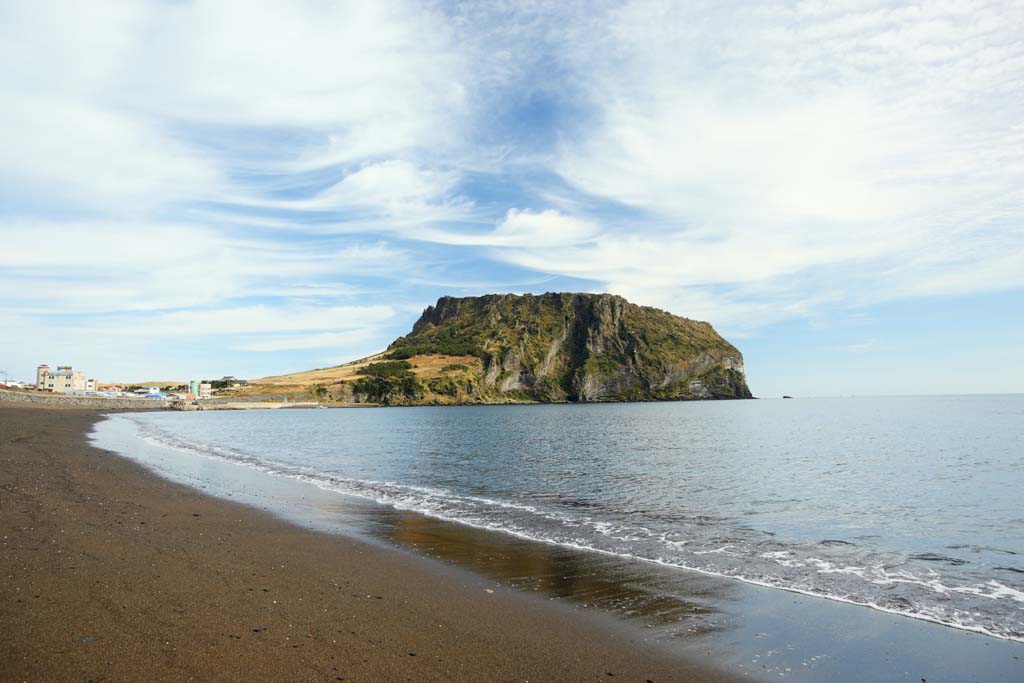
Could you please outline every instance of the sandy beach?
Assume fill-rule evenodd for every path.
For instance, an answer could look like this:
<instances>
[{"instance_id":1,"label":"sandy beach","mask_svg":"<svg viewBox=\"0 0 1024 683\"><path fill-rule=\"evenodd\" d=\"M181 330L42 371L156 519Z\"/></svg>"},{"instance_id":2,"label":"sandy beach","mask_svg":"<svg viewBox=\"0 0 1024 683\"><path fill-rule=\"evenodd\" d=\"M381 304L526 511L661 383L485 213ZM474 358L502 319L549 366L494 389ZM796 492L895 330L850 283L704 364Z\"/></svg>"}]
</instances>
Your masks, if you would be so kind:
<instances>
[{"instance_id":1,"label":"sandy beach","mask_svg":"<svg viewBox=\"0 0 1024 683\"><path fill-rule=\"evenodd\" d=\"M722 681L731 679L708 662L684 660L638 639L633 633L428 559L339 536L316 533L288 524L258 510L209 497L161 479L136 464L90 446L85 436L100 415L96 411L3 407L0 414L0 669L10 681L222 680L385 681L539 681L543 680Z\"/></svg>"}]
</instances>

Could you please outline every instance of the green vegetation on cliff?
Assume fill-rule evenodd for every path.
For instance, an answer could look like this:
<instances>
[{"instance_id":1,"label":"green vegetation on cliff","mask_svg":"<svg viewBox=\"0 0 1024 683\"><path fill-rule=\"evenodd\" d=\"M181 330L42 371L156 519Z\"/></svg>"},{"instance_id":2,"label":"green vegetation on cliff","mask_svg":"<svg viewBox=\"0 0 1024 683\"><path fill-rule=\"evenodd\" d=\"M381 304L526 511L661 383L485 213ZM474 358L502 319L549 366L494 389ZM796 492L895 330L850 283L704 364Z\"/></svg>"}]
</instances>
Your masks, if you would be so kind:
<instances>
[{"instance_id":1,"label":"green vegetation on cliff","mask_svg":"<svg viewBox=\"0 0 1024 683\"><path fill-rule=\"evenodd\" d=\"M392 342L386 356L389 360L368 365L351 385L354 399L392 404L451 402L678 400L752 397L744 379L741 353L706 323L675 316L659 309L635 305L618 296L604 294L549 293L542 295L492 295L462 298L443 297L425 310L410 333ZM417 376L415 358L436 355L474 357L480 362L447 364L436 377Z\"/></svg>"},{"instance_id":2,"label":"green vegetation on cliff","mask_svg":"<svg viewBox=\"0 0 1024 683\"><path fill-rule=\"evenodd\" d=\"M391 378L412 375L411 370L413 366L405 360L399 360L397 361L391 361L371 363L361 370L362 374L380 378Z\"/></svg>"},{"instance_id":3,"label":"green vegetation on cliff","mask_svg":"<svg viewBox=\"0 0 1024 683\"><path fill-rule=\"evenodd\" d=\"M373 363L364 368L362 372L365 376L358 379L352 385L353 394L363 397L366 401L389 404L395 403L400 404L415 401L423 397L423 389L413 372L411 371L412 365L404 360Z\"/></svg>"}]
</instances>

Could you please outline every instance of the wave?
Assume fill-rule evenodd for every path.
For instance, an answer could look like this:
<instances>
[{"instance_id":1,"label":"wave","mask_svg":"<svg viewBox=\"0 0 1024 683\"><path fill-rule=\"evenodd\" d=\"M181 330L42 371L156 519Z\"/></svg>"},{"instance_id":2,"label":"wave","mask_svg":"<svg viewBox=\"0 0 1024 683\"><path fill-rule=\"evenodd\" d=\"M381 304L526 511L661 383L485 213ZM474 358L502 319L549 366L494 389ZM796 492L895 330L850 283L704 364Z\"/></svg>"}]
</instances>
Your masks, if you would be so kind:
<instances>
[{"instance_id":1,"label":"wave","mask_svg":"<svg viewBox=\"0 0 1024 683\"><path fill-rule=\"evenodd\" d=\"M811 544L809 548L769 541L773 549L765 550L763 544L728 536L696 538L676 530L657 530L640 525L591 518L584 510L551 510L536 505L479 495L468 495L437 487L396 482L341 477L299 465L258 457L227 447L191 442L146 422L119 415L133 426L137 437L152 445L250 468L274 476L288 477L340 495L350 496L453 523L506 534L531 541L626 558L865 607L1008 640L1024 642L1024 607L986 611L978 605L1017 603L1024 605L1024 592L994 579L956 586L929 566L921 574L880 562L843 563L844 558L815 556L813 548L846 552L861 552L859 545L831 538ZM906 557L929 564L958 567L966 561L931 553L922 553ZM961 606L949 605L958 598L967 601ZM1024 573L1011 567L995 567L1000 570Z\"/></svg>"}]
</instances>

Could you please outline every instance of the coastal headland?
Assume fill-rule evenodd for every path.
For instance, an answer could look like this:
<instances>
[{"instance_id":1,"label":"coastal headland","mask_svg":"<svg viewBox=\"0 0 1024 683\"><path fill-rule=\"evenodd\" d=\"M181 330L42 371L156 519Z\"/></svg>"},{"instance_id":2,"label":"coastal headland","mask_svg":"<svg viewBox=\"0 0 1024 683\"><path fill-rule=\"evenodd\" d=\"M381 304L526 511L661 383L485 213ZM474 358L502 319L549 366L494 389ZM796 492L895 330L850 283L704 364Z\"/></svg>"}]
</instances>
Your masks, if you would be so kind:
<instances>
[{"instance_id":1,"label":"coastal headland","mask_svg":"<svg viewBox=\"0 0 1024 683\"><path fill-rule=\"evenodd\" d=\"M745 378L742 353L706 323L677 316L655 308L636 305L612 294L548 293L541 295L496 294L473 297L443 297L426 309L408 334L397 339L381 353L343 365L255 380L235 398L289 396L293 400L305 397L336 404L418 405L743 399L752 397Z\"/></svg>"},{"instance_id":2,"label":"coastal headland","mask_svg":"<svg viewBox=\"0 0 1024 683\"><path fill-rule=\"evenodd\" d=\"M536 681L544 680L723 681L733 678L705 662L682 658L602 622L421 557L347 538L300 529L253 508L217 499L161 479L138 465L89 445L85 436L100 416L96 411L0 405L0 573L0 668L6 680L97 681L103 680Z\"/></svg>"}]
</instances>

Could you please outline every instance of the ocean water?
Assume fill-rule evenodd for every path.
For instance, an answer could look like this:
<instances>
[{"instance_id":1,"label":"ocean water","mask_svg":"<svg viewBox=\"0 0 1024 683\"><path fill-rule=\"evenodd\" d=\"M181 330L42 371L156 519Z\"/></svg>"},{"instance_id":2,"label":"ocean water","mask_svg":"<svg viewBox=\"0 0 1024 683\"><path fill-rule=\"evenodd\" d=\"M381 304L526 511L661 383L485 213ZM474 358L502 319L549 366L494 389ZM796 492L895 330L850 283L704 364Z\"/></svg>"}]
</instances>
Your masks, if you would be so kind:
<instances>
[{"instance_id":1,"label":"ocean water","mask_svg":"<svg viewBox=\"0 0 1024 683\"><path fill-rule=\"evenodd\" d=\"M326 491L518 537L847 602L1005 639L1024 641L1024 395L993 396L770 400L727 402L119 414L96 427L96 445L121 451L132 438L187 458L209 458L312 484Z\"/></svg>"}]
</instances>

